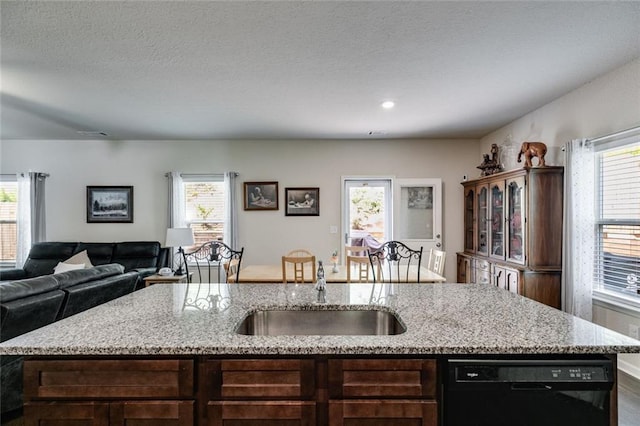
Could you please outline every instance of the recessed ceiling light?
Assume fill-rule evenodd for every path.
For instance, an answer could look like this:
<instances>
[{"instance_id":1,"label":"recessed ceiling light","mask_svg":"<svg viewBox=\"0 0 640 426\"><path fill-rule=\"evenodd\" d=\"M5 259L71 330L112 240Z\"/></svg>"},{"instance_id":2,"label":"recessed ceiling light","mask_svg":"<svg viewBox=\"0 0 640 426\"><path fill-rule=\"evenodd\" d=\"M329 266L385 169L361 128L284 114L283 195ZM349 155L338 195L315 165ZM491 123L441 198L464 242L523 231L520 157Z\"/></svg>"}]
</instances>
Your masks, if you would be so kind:
<instances>
[{"instance_id":1,"label":"recessed ceiling light","mask_svg":"<svg viewBox=\"0 0 640 426\"><path fill-rule=\"evenodd\" d=\"M386 109L390 109L394 107L395 106L395 102L388 100L390 101L385 101L381 103L382 108Z\"/></svg>"}]
</instances>

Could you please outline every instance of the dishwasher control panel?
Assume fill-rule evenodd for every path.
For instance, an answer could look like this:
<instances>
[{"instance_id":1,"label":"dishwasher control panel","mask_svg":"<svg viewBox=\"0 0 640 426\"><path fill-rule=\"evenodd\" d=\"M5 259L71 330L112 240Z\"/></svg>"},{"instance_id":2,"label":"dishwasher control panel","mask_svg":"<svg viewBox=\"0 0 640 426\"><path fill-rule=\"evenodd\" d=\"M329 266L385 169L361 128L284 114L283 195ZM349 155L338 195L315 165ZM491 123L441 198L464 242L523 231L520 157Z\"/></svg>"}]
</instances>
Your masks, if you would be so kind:
<instances>
[{"instance_id":1,"label":"dishwasher control panel","mask_svg":"<svg viewBox=\"0 0 640 426\"><path fill-rule=\"evenodd\" d=\"M484 361L477 360L471 361L449 361L455 372L454 376L456 382L508 382L512 383L527 382L611 382L612 378L611 366L601 362L573 361L558 361L512 362L503 360L497 361L488 360Z\"/></svg>"}]
</instances>

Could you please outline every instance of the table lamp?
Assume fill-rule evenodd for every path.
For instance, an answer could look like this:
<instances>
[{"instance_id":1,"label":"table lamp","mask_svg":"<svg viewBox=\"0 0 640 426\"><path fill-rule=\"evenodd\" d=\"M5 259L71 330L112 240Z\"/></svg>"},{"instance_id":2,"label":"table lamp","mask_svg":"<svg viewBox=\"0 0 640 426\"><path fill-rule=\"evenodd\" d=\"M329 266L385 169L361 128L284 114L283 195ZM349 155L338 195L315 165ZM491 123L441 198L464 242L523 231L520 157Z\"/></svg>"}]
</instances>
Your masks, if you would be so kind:
<instances>
[{"instance_id":1,"label":"table lamp","mask_svg":"<svg viewBox=\"0 0 640 426\"><path fill-rule=\"evenodd\" d=\"M195 244L193 230L190 228L167 228L165 246L170 247L178 247L178 252L181 258L181 262L178 269L175 271L176 275L181 275L185 273L182 268L183 264L186 263L186 258L184 253L183 246L191 246Z\"/></svg>"}]
</instances>

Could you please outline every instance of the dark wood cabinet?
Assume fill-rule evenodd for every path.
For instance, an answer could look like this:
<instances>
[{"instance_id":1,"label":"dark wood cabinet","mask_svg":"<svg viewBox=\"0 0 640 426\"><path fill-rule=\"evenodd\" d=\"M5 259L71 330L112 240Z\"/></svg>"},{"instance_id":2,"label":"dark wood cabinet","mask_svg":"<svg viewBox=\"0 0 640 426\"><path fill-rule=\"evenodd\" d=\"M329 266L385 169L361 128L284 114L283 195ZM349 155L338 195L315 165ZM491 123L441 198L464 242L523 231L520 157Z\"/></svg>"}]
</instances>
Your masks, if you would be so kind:
<instances>
[{"instance_id":1,"label":"dark wood cabinet","mask_svg":"<svg viewBox=\"0 0 640 426\"><path fill-rule=\"evenodd\" d=\"M505 172L462 183L464 187L464 251L458 253L457 282L492 284L557 308L561 305L563 206L563 167L536 167Z\"/></svg>"},{"instance_id":2,"label":"dark wood cabinet","mask_svg":"<svg viewBox=\"0 0 640 426\"><path fill-rule=\"evenodd\" d=\"M330 359L328 363L329 381L329 425L335 426L350 425L381 425L393 418L393 425L415 425L436 426L438 421L437 384L437 366L435 360L412 359Z\"/></svg>"},{"instance_id":3,"label":"dark wood cabinet","mask_svg":"<svg viewBox=\"0 0 640 426\"><path fill-rule=\"evenodd\" d=\"M24 392L25 400L24 413L25 425L70 424L77 425L130 425L149 424L167 426L189 426L194 424L194 361L189 359L176 360L98 359L60 360L56 359L38 360L29 359L24 361Z\"/></svg>"},{"instance_id":4,"label":"dark wood cabinet","mask_svg":"<svg viewBox=\"0 0 640 426\"><path fill-rule=\"evenodd\" d=\"M438 426L438 363L435 359L393 358L348 358L324 356L312 356L295 358L228 358L209 356L200 356L180 359L142 359L134 357L27 358L24 363L25 425L138 426L146 425L165 426L254 426L381 425L385 424Z\"/></svg>"},{"instance_id":5,"label":"dark wood cabinet","mask_svg":"<svg viewBox=\"0 0 640 426\"><path fill-rule=\"evenodd\" d=\"M316 372L314 359L203 359L199 367L199 398L202 406L207 408L200 411L200 424L213 426L286 425L316 425L316 419Z\"/></svg>"}]
</instances>

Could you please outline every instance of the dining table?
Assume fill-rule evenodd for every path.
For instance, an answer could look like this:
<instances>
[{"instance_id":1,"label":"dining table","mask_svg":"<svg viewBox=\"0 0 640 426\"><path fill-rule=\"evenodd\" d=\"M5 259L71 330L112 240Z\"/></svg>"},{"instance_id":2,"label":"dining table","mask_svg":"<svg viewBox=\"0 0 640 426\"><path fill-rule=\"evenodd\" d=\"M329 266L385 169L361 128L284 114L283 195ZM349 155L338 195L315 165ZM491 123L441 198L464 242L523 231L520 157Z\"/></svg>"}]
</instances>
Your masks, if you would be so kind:
<instances>
[{"instance_id":1,"label":"dining table","mask_svg":"<svg viewBox=\"0 0 640 426\"><path fill-rule=\"evenodd\" d=\"M283 283L282 264L259 264L257 265L251 265L241 268L238 274L239 279L237 279L235 274L228 277L228 282L249 283ZM327 283L347 283L347 267L340 264L337 268L337 272L333 272L333 268L330 266L324 268L325 272L324 276ZM446 282L446 278L420 265L420 283L441 283ZM410 265L408 272L408 283L418 283L417 276L418 267L415 265ZM305 268L305 282L316 282L316 277L312 275L311 267ZM357 282L357 272L352 272L352 282ZM293 267L289 266L288 277L293 276ZM403 283L406 275L403 271L401 274Z\"/></svg>"}]
</instances>

